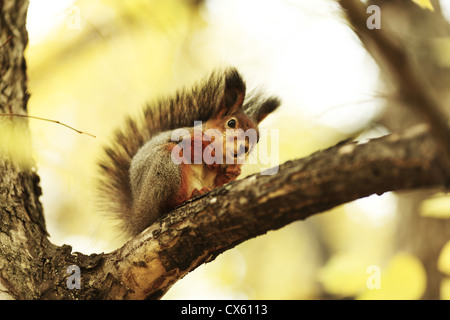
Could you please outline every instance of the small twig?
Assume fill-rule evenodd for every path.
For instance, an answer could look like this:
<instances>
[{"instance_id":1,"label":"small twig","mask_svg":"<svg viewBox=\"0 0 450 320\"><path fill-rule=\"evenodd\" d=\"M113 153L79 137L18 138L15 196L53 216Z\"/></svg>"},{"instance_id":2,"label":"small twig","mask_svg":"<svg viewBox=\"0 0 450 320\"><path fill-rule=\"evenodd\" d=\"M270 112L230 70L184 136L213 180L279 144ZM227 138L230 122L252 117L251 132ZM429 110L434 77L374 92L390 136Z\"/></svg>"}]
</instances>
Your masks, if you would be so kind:
<instances>
[{"instance_id":1,"label":"small twig","mask_svg":"<svg viewBox=\"0 0 450 320\"><path fill-rule=\"evenodd\" d=\"M12 38L12 35L9 35L6 41L1 45L0 44L0 49L2 49L5 45L9 43Z\"/></svg>"},{"instance_id":2,"label":"small twig","mask_svg":"<svg viewBox=\"0 0 450 320\"><path fill-rule=\"evenodd\" d=\"M66 127L80 134L85 134L90 136L94 138L96 138L96 136L87 132L81 131L74 128L66 124L56 120L53 120L39 117L27 115L12 113L0 113L0 116L7 116L24 117L29 118L46 121L55 123Z\"/></svg>"}]
</instances>

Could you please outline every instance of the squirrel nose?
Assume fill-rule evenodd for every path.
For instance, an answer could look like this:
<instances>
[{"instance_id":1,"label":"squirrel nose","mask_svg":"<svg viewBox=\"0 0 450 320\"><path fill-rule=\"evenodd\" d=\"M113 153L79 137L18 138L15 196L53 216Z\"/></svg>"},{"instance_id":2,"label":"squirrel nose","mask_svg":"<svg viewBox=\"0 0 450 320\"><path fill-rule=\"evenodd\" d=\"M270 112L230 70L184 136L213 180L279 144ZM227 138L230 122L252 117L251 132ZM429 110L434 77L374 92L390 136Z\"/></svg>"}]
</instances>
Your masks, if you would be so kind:
<instances>
[{"instance_id":1,"label":"squirrel nose","mask_svg":"<svg viewBox=\"0 0 450 320\"><path fill-rule=\"evenodd\" d=\"M238 147L237 153L234 155L237 156L248 153L249 149L249 146L246 144L240 144Z\"/></svg>"}]
</instances>

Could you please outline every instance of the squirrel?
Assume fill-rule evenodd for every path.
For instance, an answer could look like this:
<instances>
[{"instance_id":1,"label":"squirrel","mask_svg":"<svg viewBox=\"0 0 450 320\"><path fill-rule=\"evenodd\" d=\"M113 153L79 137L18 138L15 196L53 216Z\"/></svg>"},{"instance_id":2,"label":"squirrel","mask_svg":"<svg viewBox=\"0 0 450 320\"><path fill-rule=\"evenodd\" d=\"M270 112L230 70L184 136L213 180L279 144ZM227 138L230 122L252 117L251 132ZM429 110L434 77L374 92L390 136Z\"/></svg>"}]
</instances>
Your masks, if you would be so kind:
<instances>
[{"instance_id":1,"label":"squirrel","mask_svg":"<svg viewBox=\"0 0 450 320\"><path fill-rule=\"evenodd\" d=\"M139 120L128 117L124 128L117 130L110 145L105 147L103 158L99 161L100 177L99 185L100 197L108 212L118 219L123 230L129 236L137 235L161 217L192 197L202 194L237 178L241 172L242 161L238 161L249 154L259 139L258 124L268 115L278 108L280 101L278 97L265 98L259 93L254 93L245 101L246 85L238 71L231 67L221 71L215 71L205 80L196 84L192 88L179 90L173 97L164 98L146 106ZM256 134L256 140L231 138L225 133L240 130L245 131L252 129ZM206 154L217 161L206 161L202 156ZM201 121L201 126L195 126L195 121Z\"/></svg>"}]
</instances>

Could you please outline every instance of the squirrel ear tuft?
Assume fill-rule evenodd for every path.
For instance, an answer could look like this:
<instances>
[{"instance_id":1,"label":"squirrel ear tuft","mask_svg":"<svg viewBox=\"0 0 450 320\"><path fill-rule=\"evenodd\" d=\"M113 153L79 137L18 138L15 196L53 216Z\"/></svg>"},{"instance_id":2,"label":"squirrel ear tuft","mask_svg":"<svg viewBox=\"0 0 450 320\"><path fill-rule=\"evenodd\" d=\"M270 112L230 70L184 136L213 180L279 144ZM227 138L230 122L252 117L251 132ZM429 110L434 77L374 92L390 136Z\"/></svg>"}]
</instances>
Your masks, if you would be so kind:
<instances>
[{"instance_id":1,"label":"squirrel ear tuft","mask_svg":"<svg viewBox=\"0 0 450 320\"><path fill-rule=\"evenodd\" d=\"M277 109L281 103L279 98L274 96L267 98L263 98L260 93L253 93L252 98L248 101L246 103L243 107L245 113L259 124L263 120L271 113Z\"/></svg>"},{"instance_id":2,"label":"squirrel ear tuft","mask_svg":"<svg viewBox=\"0 0 450 320\"><path fill-rule=\"evenodd\" d=\"M254 119L259 123L264 119L271 113L276 110L279 106L281 102L280 102L279 98L275 97L270 97L262 103L256 111L254 115Z\"/></svg>"},{"instance_id":3,"label":"squirrel ear tuft","mask_svg":"<svg viewBox=\"0 0 450 320\"><path fill-rule=\"evenodd\" d=\"M235 68L231 68L225 71L224 88L222 103L222 107L226 114L232 114L237 111L241 108L244 101L245 96L246 86L241 76Z\"/></svg>"}]
</instances>

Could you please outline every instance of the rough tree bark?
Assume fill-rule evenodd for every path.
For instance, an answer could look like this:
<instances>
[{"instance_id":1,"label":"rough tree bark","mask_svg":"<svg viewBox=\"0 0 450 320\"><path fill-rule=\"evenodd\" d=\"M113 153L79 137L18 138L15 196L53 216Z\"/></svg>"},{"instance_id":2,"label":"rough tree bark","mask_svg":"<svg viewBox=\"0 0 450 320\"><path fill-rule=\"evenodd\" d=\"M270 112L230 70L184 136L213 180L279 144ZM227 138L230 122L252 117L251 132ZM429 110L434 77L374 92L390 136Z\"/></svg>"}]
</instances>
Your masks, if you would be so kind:
<instances>
[{"instance_id":1,"label":"rough tree bark","mask_svg":"<svg viewBox=\"0 0 450 320\"><path fill-rule=\"evenodd\" d=\"M37 298L41 282L43 260L41 259L43 246L47 243L43 212L39 199L41 192L39 186L39 178L33 169L30 153L30 145L23 140L22 150L20 160L13 157L12 150L5 146L7 138L15 134L22 136L28 136L28 128L26 119L18 120L4 119L0 124L0 132L2 140L0 151L0 206L1 210L0 229L0 298ZM25 24L27 8L27 1L0 1L0 46L0 112L25 113L28 96L26 90L26 66L23 54L27 41L27 33L25 29ZM11 125L7 121L15 123Z\"/></svg>"},{"instance_id":2,"label":"rough tree bark","mask_svg":"<svg viewBox=\"0 0 450 320\"><path fill-rule=\"evenodd\" d=\"M426 126L423 125L362 144L354 142L338 145L316 153L308 157L283 164L276 175L255 175L229 184L188 202L177 208L119 249L111 253L86 255L72 251L70 246L56 246L48 241L43 210L38 198L41 194L38 177L29 153L18 157L13 149L0 148L0 297L16 299L129 299L160 298L178 280L201 264L211 261L219 254L249 239L352 200L372 194L395 190L440 187L447 185L450 179L445 166L446 158ZM0 113L26 113L27 100L26 85L26 67L23 54L27 41L25 25L27 0L2 0L0 4L0 43L5 43L0 49ZM0 128L8 127L8 134L25 132L28 137L27 121L21 118L3 117L0 121ZM67 269L71 264L81 268L81 289L67 288ZM21 149L30 149L29 141L25 139Z\"/></svg>"}]
</instances>

